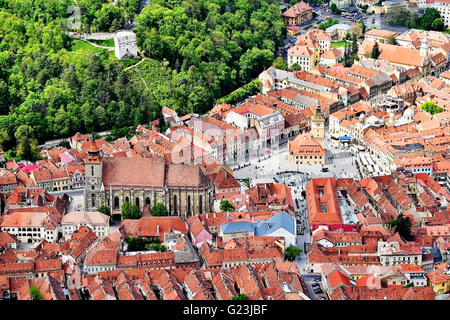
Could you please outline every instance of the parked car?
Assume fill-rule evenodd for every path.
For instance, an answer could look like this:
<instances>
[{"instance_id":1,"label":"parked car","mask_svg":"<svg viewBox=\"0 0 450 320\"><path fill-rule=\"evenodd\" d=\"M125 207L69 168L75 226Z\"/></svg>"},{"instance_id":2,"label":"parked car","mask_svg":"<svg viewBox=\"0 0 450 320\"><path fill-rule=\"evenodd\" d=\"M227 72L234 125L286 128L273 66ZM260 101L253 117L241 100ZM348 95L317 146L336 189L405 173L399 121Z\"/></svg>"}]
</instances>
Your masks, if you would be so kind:
<instances>
[{"instance_id":1,"label":"parked car","mask_svg":"<svg viewBox=\"0 0 450 320\"><path fill-rule=\"evenodd\" d=\"M315 294L319 294L323 293L322 289L319 287L315 288L314 287L314 292Z\"/></svg>"}]
</instances>

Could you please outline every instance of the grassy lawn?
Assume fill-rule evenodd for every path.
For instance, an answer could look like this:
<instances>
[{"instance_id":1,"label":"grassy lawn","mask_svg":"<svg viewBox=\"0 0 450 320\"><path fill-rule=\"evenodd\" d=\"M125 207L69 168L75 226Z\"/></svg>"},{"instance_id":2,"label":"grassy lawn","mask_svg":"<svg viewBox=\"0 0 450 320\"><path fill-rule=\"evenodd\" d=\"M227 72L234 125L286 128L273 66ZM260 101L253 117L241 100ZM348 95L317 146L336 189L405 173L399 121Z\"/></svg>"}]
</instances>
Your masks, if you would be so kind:
<instances>
[{"instance_id":1,"label":"grassy lawn","mask_svg":"<svg viewBox=\"0 0 450 320\"><path fill-rule=\"evenodd\" d=\"M103 40L89 40L92 42L99 45L111 47L114 47L114 40L112 37L111 39Z\"/></svg>"},{"instance_id":2,"label":"grassy lawn","mask_svg":"<svg viewBox=\"0 0 450 320\"><path fill-rule=\"evenodd\" d=\"M336 48L345 46L346 42L347 41L334 41L336 42L331 42L330 47L331 48Z\"/></svg>"},{"instance_id":3,"label":"grassy lawn","mask_svg":"<svg viewBox=\"0 0 450 320\"><path fill-rule=\"evenodd\" d=\"M103 49L95 47L86 42L76 39L73 40L73 45L71 49L72 52L82 53L89 54L93 54L101 52Z\"/></svg>"}]
</instances>

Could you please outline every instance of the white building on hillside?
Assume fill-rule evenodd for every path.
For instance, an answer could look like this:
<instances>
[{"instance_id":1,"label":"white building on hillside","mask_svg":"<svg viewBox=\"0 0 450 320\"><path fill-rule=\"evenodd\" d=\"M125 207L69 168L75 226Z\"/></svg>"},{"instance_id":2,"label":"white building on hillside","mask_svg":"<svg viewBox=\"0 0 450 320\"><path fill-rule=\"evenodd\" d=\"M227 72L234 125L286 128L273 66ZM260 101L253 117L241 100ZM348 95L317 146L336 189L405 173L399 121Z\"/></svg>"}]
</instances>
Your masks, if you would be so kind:
<instances>
[{"instance_id":1,"label":"white building on hillside","mask_svg":"<svg viewBox=\"0 0 450 320\"><path fill-rule=\"evenodd\" d=\"M119 31L114 34L115 52L115 56L119 59L125 59L129 58L136 57L138 53L137 50L136 36L133 32L127 31Z\"/></svg>"}]
</instances>

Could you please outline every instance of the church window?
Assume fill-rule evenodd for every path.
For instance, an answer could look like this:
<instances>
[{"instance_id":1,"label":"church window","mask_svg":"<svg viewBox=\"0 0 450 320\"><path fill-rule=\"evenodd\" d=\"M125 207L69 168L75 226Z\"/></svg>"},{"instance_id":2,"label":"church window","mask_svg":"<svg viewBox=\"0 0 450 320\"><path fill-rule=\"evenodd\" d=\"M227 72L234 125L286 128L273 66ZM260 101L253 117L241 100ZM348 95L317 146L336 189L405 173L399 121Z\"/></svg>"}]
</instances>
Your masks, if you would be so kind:
<instances>
[{"instance_id":1,"label":"church window","mask_svg":"<svg viewBox=\"0 0 450 320\"><path fill-rule=\"evenodd\" d=\"M191 213L191 198L192 197L188 196L187 207L188 215L192 214Z\"/></svg>"},{"instance_id":2,"label":"church window","mask_svg":"<svg viewBox=\"0 0 450 320\"><path fill-rule=\"evenodd\" d=\"M174 205L173 203L174 209L174 215L178 215L177 210L177 197L178 196L174 195L173 199Z\"/></svg>"}]
</instances>

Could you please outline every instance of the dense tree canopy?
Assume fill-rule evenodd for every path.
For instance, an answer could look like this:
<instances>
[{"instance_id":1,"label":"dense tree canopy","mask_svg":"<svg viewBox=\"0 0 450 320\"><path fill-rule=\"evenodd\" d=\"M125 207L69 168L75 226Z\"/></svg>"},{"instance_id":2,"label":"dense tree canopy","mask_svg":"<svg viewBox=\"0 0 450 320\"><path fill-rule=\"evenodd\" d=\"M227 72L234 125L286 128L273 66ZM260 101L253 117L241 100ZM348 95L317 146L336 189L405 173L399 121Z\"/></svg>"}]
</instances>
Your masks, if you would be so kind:
<instances>
[{"instance_id":1,"label":"dense tree canopy","mask_svg":"<svg viewBox=\"0 0 450 320\"><path fill-rule=\"evenodd\" d=\"M371 54L371 58L376 59L379 57L380 53L378 42L375 42L374 46L373 46Z\"/></svg>"},{"instance_id":2,"label":"dense tree canopy","mask_svg":"<svg viewBox=\"0 0 450 320\"><path fill-rule=\"evenodd\" d=\"M154 243L150 243L146 245L145 244L145 249L152 251L164 252L168 250L167 249L166 246L162 245L161 243L153 242Z\"/></svg>"},{"instance_id":3,"label":"dense tree canopy","mask_svg":"<svg viewBox=\"0 0 450 320\"><path fill-rule=\"evenodd\" d=\"M139 84L131 83L128 73L121 72L123 66L116 60L110 59L106 51L88 55L70 52L74 41L64 34L64 28L56 22L42 23L47 20L44 10L42 21L22 20L12 13L0 11L0 86L0 117L1 147L8 149L17 145L17 156L29 159L34 157L36 144L51 138L71 135L78 131L89 132L111 128L116 124L133 125L147 121L159 111L159 106L153 103L153 98L150 92ZM36 19L41 19L39 14Z\"/></svg>"},{"instance_id":4,"label":"dense tree canopy","mask_svg":"<svg viewBox=\"0 0 450 320\"><path fill-rule=\"evenodd\" d=\"M161 244L159 240L154 240L152 241L142 237L131 237L127 236L125 237L125 241L127 244L127 251L155 251L164 252L168 249L163 245Z\"/></svg>"},{"instance_id":5,"label":"dense tree canopy","mask_svg":"<svg viewBox=\"0 0 450 320\"><path fill-rule=\"evenodd\" d=\"M127 236L125 237L125 241L127 244L127 251L143 251L147 250L146 247L148 245L152 243L151 241L146 239L142 237L133 237Z\"/></svg>"},{"instance_id":6,"label":"dense tree canopy","mask_svg":"<svg viewBox=\"0 0 450 320\"><path fill-rule=\"evenodd\" d=\"M296 257L300 255L302 252L302 250L298 247L292 244L288 246L285 251L285 259L289 261L294 261Z\"/></svg>"},{"instance_id":7,"label":"dense tree canopy","mask_svg":"<svg viewBox=\"0 0 450 320\"><path fill-rule=\"evenodd\" d=\"M171 73L173 78L177 78L167 92L162 104L170 104L178 113L196 112L203 113L210 107L216 98L224 96L238 87L251 81L264 69L272 64L276 48L281 45L286 32L276 0L191 0L187 1L177 0L168 1L162 0L153 0L138 17L137 39L139 45L150 58L164 62L166 73Z\"/></svg>"},{"instance_id":8,"label":"dense tree canopy","mask_svg":"<svg viewBox=\"0 0 450 320\"><path fill-rule=\"evenodd\" d=\"M158 203L157 203L152 207L151 212L152 216L168 216L168 211L164 203L160 202Z\"/></svg>"},{"instance_id":9,"label":"dense tree canopy","mask_svg":"<svg viewBox=\"0 0 450 320\"><path fill-rule=\"evenodd\" d=\"M319 23L318 25L318 29L324 30L334 25L339 23L339 21L338 19L328 18L326 22Z\"/></svg>"},{"instance_id":10,"label":"dense tree canopy","mask_svg":"<svg viewBox=\"0 0 450 320\"><path fill-rule=\"evenodd\" d=\"M404 218L403 213L400 213L397 218L397 219L393 220L389 223L391 227L395 227L395 232L399 233L400 237L401 236L408 241L410 241L414 240L414 237L411 230L412 229L412 225L411 221L409 217L405 217Z\"/></svg>"},{"instance_id":11,"label":"dense tree canopy","mask_svg":"<svg viewBox=\"0 0 450 320\"><path fill-rule=\"evenodd\" d=\"M441 31L445 29L444 22L441 16L439 11L435 8L426 8L425 12L421 17L416 14L411 15L411 13L407 10L402 10L392 11L386 14L386 20L388 23L401 25L416 29L427 30L432 30Z\"/></svg>"},{"instance_id":12,"label":"dense tree canopy","mask_svg":"<svg viewBox=\"0 0 450 320\"><path fill-rule=\"evenodd\" d=\"M30 287L29 293L33 301L34 300L43 300L44 298L43 294L40 291L36 286L32 285Z\"/></svg>"},{"instance_id":13,"label":"dense tree canopy","mask_svg":"<svg viewBox=\"0 0 450 320\"><path fill-rule=\"evenodd\" d=\"M130 203L131 202L124 202L122 206L121 211L122 219L138 219L141 217L140 214L140 210L138 206Z\"/></svg>"},{"instance_id":14,"label":"dense tree canopy","mask_svg":"<svg viewBox=\"0 0 450 320\"><path fill-rule=\"evenodd\" d=\"M224 212L227 211L231 211L235 210L235 208L229 201L224 199L225 200L221 200L220 205L220 211Z\"/></svg>"},{"instance_id":15,"label":"dense tree canopy","mask_svg":"<svg viewBox=\"0 0 450 320\"><path fill-rule=\"evenodd\" d=\"M77 0L81 10L81 31L115 31L135 19L139 25L137 29L138 46L148 58L137 67L123 71L128 62L115 59L111 52L93 47L79 40L75 40L66 35L67 7L76 3L71 0L0 0L0 102L0 145L4 150L17 149L7 154L32 159L36 157L36 144L52 138L71 136L78 131L91 133L97 131L135 126L161 117L161 108L165 105L174 109L181 115L191 112L204 113L220 98L228 95L243 85L248 85L228 98L229 102L258 90L259 83L251 81L262 71L273 63L275 49L281 45L286 31L276 0L152 0L139 16L135 17L139 0L122 0L115 6L107 0ZM16 132L22 125L34 129L18 138ZM75 50L80 48L89 52Z\"/></svg>"},{"instance_id":16,"label":"dense tree canopy","mask_svg":"<svg viewBox=\"0 0 450 320\"><path fill-rule=\"evenodd\" d=\"M432 101L427 101L420 106L420 109L428 112L434 115L434 114L443 112L444 110L443 108L438 106Z\"/></svg>"},{"instance_id":17,"label":"dense tree canopy","mask_svg":"<svg viewBox=\"0 0 450 320\"><path fill-rule=\"evenodd\" d=\"M97 211L109 216L111 216L111 212L110 208L104 205L102 205L97 208Z\"/></svg>"}]
</instances>

